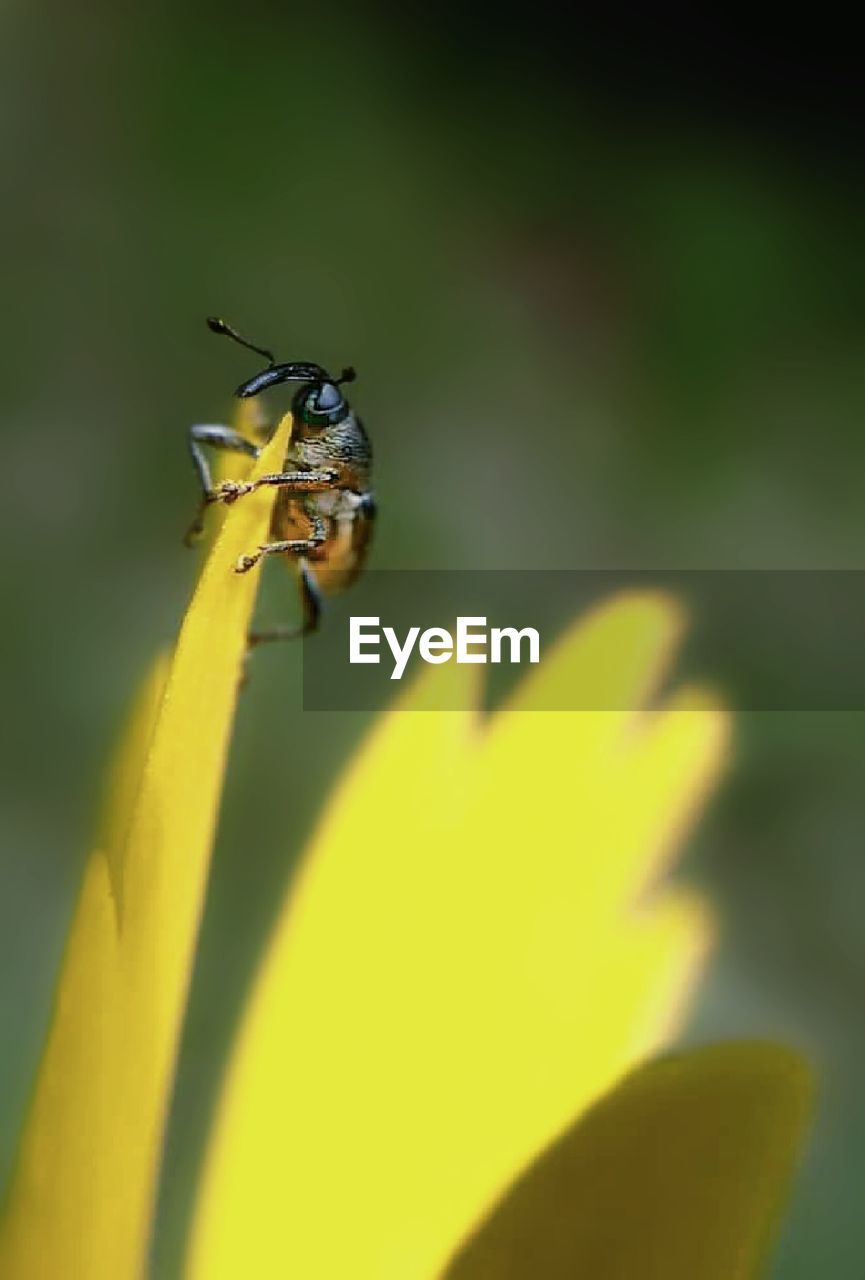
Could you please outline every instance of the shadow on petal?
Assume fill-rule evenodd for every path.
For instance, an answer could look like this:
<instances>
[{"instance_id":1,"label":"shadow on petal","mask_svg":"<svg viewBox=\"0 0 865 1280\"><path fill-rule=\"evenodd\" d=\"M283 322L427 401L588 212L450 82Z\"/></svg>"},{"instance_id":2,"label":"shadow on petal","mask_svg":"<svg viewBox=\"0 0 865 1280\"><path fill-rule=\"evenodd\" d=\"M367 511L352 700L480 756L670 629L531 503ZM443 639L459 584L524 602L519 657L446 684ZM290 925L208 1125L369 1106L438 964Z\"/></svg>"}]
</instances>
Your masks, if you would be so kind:
<instances>
[{"instance_id":1,"label":"shadow on petal","mask_svg":"<svg viewBox=\"0 0 865 1280\"><path fill-rule=\"evenodd\" d=\"M771 1044L738 1042L665 1057L634 1072L572 1127L524 1173L448 1265L442 1280L688 1280L744 1280L758 1273L791 1176L810 1109L811 1079L807 1065L790 1050Z\"/></svg>"}]
</instances>

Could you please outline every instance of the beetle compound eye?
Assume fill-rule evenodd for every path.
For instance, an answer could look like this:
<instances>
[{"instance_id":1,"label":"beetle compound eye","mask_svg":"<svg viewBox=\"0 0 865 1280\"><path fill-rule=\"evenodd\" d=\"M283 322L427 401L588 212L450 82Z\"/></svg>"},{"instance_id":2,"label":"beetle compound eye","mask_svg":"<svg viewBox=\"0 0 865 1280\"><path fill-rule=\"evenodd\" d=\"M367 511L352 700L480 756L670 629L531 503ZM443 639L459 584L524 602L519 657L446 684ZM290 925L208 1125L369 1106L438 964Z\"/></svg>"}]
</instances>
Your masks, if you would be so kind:
<instances>
[{"instance_id":1,"label":"beetle compound eye","mask_svg":"<svg viewBox=\"0 0 865 1280\"><path fill-rule=\"evenodd\" d=\"M319 412L327 412L336 409L342 401L342 397L337 387L331 383L324 383L318 390L317 397L313 398L310 407Z\"/></svg>"}]
</instances>

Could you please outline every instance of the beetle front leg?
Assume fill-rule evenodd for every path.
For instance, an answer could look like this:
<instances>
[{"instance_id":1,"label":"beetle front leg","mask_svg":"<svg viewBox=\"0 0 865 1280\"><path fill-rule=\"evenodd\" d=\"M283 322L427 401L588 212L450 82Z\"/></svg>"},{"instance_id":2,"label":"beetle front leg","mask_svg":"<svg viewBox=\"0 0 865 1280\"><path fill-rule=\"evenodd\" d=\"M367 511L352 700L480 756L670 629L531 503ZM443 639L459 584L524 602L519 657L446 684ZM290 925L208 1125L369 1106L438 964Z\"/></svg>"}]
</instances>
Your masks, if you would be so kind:
<instances>
[{"instance_id":1,"label":"beetle front leg","mask_svg":"<svg viewBox=\"0 0 865 1280\"><path fill-rule=\"evenodd\" d=\"M191 537L197 536L202 531L204 513L208 505L215 502L230 504L264 485L285 487L291 491L300 493L323 492L334 488L339 478L338 473L334 471L293 471L265 475L252 482L225 481L214 489L206 489L199 515L187 535L187 546ZM201 462L206 468L206 462L202 457Z\"/></svg>"},{"instance_id":2,"label":"beetle front leg","mask_svg":"<svg viewBox=\"0 0 865 1280\"><path fill-rule=\"evenodd\" d=\"M338 472L330 470L297 470L264 475L254 481L245 483L226 482L215 491L215 500L231 502L264 486L284 487L298 493L311 492L323 492L335 487L339 480Z\"/></svg>"},{"instance_id":3,"label":"beetle front leg","mask_svg":"<svg viewBox=\"0 0 865 1280\"><path fill-rule=\"evenodd\" d=\"M189 449L202 489L202 494L199 512L183 539L190 546L203 531L205 513L208 506L217 501L233 501L244 487L230 481L214 489L210 468L202 446L206 445L243 454L256 459L260 451L256 445L228 426L221 424L196 424L191 427L189 433Z\"/></svg>"},{"instance_id":4,"label":"beetle front leg","mask_svg":"<svg viewBox=\"0 0 865 1280\"><path fill-rule=\"evenodd\" d=\"M312 532L308 538L286 540L260 545L256 552L241 556L235 566L235 573L245 573L254 567L265 555L286 553L303 554L314 550L326 541L327 533L325 521L318 515L310 517L313 527Z\"/></svg>"}]
</instances>

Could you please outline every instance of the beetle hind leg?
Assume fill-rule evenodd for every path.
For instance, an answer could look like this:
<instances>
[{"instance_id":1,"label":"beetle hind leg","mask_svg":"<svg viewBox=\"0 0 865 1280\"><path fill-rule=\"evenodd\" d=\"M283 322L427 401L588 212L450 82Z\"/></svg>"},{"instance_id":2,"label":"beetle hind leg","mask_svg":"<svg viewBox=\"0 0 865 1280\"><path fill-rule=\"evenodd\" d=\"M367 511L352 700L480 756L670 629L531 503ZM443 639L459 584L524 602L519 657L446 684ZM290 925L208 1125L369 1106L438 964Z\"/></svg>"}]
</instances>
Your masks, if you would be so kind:
<instances>
[{"instance_id":1,"label":"beetle hind leg","mask_svg":"<svg viewBox=\"0 0 865 1280\"><path fill-rule=\"evenodd\" d=\"M305 561L300 561L300 591L303 614L303 621L301 625L276 627L250 633L248 637L248 652L262 643L296 639L316 631L320 623L322 608L322 597L315 576Z\"/></svg>"}]
</instances>

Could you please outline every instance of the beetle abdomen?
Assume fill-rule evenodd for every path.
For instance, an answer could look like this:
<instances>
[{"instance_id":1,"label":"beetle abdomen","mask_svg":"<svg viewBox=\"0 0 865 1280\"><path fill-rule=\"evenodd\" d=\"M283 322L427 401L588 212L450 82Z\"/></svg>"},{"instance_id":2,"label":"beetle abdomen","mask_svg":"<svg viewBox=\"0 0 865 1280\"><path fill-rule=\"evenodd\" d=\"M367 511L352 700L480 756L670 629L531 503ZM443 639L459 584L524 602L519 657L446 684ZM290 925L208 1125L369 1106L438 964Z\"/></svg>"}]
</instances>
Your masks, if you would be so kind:
<instances>
[{"instance_id":1,"label":"beetle abdomen","mask_svg":"<svg viewBox=\"0 0 865 1280\"><path fill-rule=\"evenodd\" d=\"M302 495L281 492L275 505L270 533L274 541L308 539L314 534L317 515L324 523L325 541L303 554L314 570L323 593L335 593L350 585L362 568L371 538L372 520L362 498L350 490L330 490L326 492Z\"/></svg>"}]
</instances>

